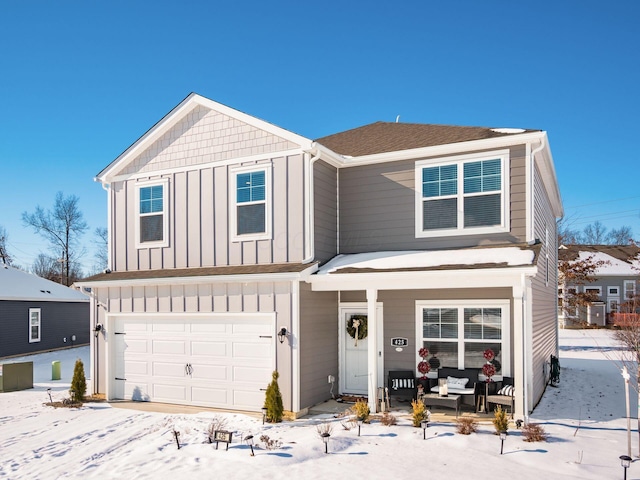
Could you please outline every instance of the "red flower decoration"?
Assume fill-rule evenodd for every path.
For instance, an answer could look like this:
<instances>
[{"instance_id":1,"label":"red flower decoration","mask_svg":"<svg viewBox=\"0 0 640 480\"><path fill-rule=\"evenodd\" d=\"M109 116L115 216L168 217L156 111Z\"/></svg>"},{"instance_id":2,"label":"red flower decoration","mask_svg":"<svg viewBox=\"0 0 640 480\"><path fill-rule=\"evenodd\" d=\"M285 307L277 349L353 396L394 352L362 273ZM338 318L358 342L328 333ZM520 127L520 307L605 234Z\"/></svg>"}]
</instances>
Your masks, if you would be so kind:
<instances>
[{"instance_id":1,"label":"red flower decoration","mask_svg":"<svg viewBox=\"0 0 640 480\"><path fill-rule=\"evenodd\" d=\"M483 374L487 377L487 381L491 381L491 377L496 374L496 370L494 365L490 363L487 363L483 365L482 370Z\"/></svg>"},{"instance_id":2,"label":"red flower decoration","mask_svg":"<svg viewBox=\"0 0 640 480\"><path fill-rule=\"evenodd\" d=\"M419 352L419 356L424 359L429 355L429 350L426 348L420 348L418 354Z\"/></svg>"},{"instance_id":3,"label":"red flower decoration","mask_svg":"<svg viewBox=\"0 0 640 480\"><path fill-rule=\"evenodd\" d=\"M483 354L484 358L489 362L495 358L495 354L491 348L489 348L485 350Z\"/></svg>"},{"instance_id":4,"label":"red flower decoration","mask_svg":"<svg viewBox=\"0 0 640 480\"><path fill-rule=\"evenodd\" d=\"M429 363L426 361L423 361L419 362L417 367L418 371L422 374L422 379L426 379L426 374L429 373L430 369Z\"/></svg>"}]
</instances>

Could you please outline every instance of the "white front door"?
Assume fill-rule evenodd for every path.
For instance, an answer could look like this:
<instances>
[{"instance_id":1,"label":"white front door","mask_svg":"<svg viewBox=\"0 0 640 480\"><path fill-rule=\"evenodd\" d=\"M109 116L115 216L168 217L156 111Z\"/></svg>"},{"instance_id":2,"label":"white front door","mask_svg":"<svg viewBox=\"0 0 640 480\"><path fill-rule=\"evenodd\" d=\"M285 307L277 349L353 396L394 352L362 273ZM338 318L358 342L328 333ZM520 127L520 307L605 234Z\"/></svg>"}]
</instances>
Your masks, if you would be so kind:
<instances>
[{"instance_id":1,"label":"white front door","mask_svg":"<svg viewBox=\"0 0 640 480\"><path fill-rule=\"evenodd\" d=\"M367 309L366 304L355 306L340 306L340 333L340 379L339 383L340 393L347 394L368 395L368 336L363 337L363 325L367 320ZM377 309L378 321L380 325L382 316L382 309L380 305Z\"/></svg>"}]
</instances>

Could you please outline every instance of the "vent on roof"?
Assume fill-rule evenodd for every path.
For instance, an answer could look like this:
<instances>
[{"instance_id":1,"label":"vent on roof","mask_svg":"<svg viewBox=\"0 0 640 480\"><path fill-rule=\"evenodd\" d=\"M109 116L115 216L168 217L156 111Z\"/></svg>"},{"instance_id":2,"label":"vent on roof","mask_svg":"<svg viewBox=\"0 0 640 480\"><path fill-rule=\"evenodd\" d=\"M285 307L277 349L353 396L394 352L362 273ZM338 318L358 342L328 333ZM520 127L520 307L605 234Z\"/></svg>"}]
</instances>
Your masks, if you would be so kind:
<instances>
[{"instance_id":1,"label":"vent on roof","mask_svg":"<svg viewBox=\"0 0 640 480\"><path fill-rule=\"evenodd\" d=\"M507 134L516 134L525 132L525 130L520 128L495 128L490 130L494 131L492 132Z\"/></svg>"},{"instance_id":2,"label":"vent on roof","mask_svg":"<svg viewBox=\"0 0 640 480\"><path fill-rule=\"evenodd\" d=\"M48 290L40 290L41 293L45 293L50 294L52 293Z\"/></svg>"}]
</instances>

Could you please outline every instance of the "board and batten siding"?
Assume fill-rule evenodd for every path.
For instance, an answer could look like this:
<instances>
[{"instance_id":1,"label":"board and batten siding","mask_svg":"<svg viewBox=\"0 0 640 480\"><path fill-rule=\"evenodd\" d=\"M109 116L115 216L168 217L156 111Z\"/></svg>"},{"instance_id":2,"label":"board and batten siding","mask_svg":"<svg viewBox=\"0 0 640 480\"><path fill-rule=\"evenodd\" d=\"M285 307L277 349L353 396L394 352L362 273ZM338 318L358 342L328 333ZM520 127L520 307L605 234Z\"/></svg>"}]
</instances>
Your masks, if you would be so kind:
<instances>
[{"instance_id":1,"label":"board and batten siding","mask_svg":"<svg viewBox=\"0 0 640 480\"><path fill-rule=\"evenodd\" d=\"M460 248L482 244L518 243L526 240L526 185L525 146L518 146L510 148L510 205L511 231L489 235L468 235L453 237L415 238L415 160L400 161L339 169L340 211L340 253L358 253L381 250L408 250L438 248Z\"/></svg>"},{"instance_id":2,"label":"board and batten siding","mask_svg":"<svg viewBox=\"0 0 640 480\"><path fill-rule=\"evenodd\" d=\"M314 201L314 259L323 263L334 257L337 253L337 169L329 164L320 161L315 163L313 167Z\"/></svg>"},{"instance_id":3,"label":"board and batten siding","mask_svg":"<svg viewBox=\"0 0 640 480\"><path fill-rule=\"evenodd\" d=\"M332 374L335 378L333 394L337 395L339 382L338 354L338 292L312 292L309 284L300 283L300 405L302 409L315 405L331 398L331 386L328 382L328 376Z\"/></svg>"},{"instance_id":4,"label":"board and batten siding","mask_svg":"<svg viewBox=\"0 0 640 480\"><path fill-rule=\"evenodd\" d=\"M112 268L117 271L125 271L178 268L296 262L303 260L305 239L303 206L304 202L304 167L302 154L270 158L261 161L234 165L208 166L193 170L177 171L139 179L114 182L111 186L113 201L111 233L113 239L112 248L113 261ZM230 189L234 166L270 166L272 173L272 238L264 240L231 241L230 220ZM166 179L168 187L168 247L136 248L136 184L140 181L155 180Z\"/></svg>"},{"instance_id":5,"label":"board and batten siding","mask_svg":"<svg viewBox=\"0 0 640 480\"><path fill-rule=\"evenodd\" d=\"M531 347L531 366L533 373L533 381L531 395L531 408L537 404L545 390L549 375L550 355L558 355L557 268L557 240L556 221L549 198L546 192L538 169L535 166L533 179L534 193L533 197L534 211L534 236L542 243L537 265L538 271L531 284L532 300Z\"/></svg>"},{"instance_id":6,"label":"board and batten siding","mask_svg":"<svg viewBox=\"0 0 640 480\"><path fill-rule=\"evenodd\" d=\"M277 327L284 326L291 332L293 298L291 282L204 283L196 284L180 284L178 278L174 285L163 285L99 287L93 289L99 303L107 308L97 308L97 322L108 326L107 316L118 314L143 314L174 315L197 313L201 316L207 313L223 314L228 313L275 313L276 317ZM280 344L276 339L274 330L274 341L276 352L276 365L280 373L279 384L285 408L290 410L292 406L291 347L286 343ZM100 355L97 374L99 379L98 392L106 392L105 363L105 353L108 347L103 336L99 336L98 354Z\"/></svg>"}]
</instances>

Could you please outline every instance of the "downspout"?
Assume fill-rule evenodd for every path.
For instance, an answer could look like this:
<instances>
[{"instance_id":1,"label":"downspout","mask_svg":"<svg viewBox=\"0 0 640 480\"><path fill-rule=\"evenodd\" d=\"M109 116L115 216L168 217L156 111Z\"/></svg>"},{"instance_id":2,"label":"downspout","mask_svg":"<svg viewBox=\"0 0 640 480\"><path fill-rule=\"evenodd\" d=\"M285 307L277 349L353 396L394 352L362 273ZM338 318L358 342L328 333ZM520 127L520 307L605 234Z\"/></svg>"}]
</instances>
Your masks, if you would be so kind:
<instances>
[{"instance_id":1,"label":"downspout","mask_svg":"<svg viewBox=\"0 0 640 480\"><path fill-rule=\"evenodd\" d=\"M308 161L308 173L305 178L305 202L307 206L306 213L305 229L307 233L307 238L305 242L305 247L307 255L302 261L303 264L307 264L314 260L315 256L314 247L314 196L313 192L314 184L313 165L321 157L320 150L315 148L310 151L315 155ZM309 155L307 152L305 155Z\"/></svg>"},{"instance_id":2,"label":"downspout","mask_svg":"<svg viewBox=\"0 0 640 480\"><path fill-rule=\"evenodd\" d=\"M111 230L111 200L112 202L110 184L102 182L101 184L103 189L107 192L108 197L107 226L107 269L112 269L111 242L111 238L109 233Z\"/></svg>"}]
</instances>

